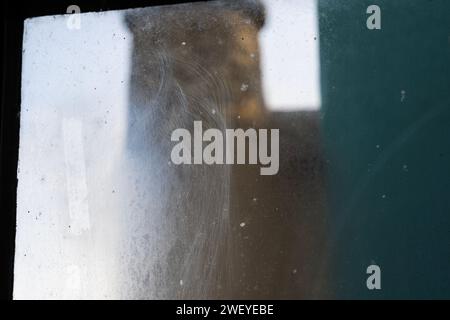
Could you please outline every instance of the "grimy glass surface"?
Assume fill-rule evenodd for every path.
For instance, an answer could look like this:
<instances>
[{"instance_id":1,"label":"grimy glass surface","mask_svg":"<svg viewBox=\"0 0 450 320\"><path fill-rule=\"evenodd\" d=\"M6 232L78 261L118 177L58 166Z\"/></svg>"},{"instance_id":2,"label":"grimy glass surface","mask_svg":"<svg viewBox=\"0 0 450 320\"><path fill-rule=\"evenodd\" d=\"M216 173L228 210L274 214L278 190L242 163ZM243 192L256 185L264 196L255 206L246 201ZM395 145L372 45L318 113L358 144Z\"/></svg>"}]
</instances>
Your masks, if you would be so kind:
<instances>
[{"instance_id":1,"label":"grimy glass surface","mask_svg":"<svg viewBox=\"0 0 450 320\"><path fill-rule=\"evenodd\" d=\"M235 299L396 298L450 298L450 19L450 2L443 0L347 1L325 0L248 0L203 2L96 13L82 13L26 19L23 45L22 96L17 201L17 227L14 284L14 299L174 299L231 298ZM256 132L257 140L248 139L240 164L238 152L230 159L226 130ZM198 140L198 120L203 132L223 132L223 146L214 150L215 163L208 163L207 146L220 138ZM186 129L192 139L182 165L174 157L179 129ZM264 162L264 150L271 154L271 163ZM276 171L262 174L271 164ZM254 150L257 162L250 161ZM260 136L268 132L267 142Z\"/></svg>"}]
</instances>

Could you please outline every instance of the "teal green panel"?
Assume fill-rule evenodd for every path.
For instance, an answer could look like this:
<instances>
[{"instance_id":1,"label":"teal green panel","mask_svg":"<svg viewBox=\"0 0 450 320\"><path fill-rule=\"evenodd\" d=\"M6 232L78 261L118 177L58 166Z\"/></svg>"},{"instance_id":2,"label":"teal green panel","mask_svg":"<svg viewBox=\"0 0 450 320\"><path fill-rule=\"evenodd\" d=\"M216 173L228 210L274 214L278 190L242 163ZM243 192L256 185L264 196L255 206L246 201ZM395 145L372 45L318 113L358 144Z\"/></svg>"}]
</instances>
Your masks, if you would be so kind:
<instances>
[{"instance_id":1,"label":"teal green panel","mask_svg":"<svg viewBox=\"0 0 450 320\"><path fill-rule=\"evenodd\" d=\"M450 1L442 0L337 1L333 0L319 0L319 11L323 127L324 143L327 156L331 226L330 250L334 268L333 276L337 298L450 298L450 18ZM366 266L377 263L382 269L382 289L370 291L366 286ZM381 8L381 30L369 30L366 26L366 8L374 3Z\"/></svg>"}]
</instances>

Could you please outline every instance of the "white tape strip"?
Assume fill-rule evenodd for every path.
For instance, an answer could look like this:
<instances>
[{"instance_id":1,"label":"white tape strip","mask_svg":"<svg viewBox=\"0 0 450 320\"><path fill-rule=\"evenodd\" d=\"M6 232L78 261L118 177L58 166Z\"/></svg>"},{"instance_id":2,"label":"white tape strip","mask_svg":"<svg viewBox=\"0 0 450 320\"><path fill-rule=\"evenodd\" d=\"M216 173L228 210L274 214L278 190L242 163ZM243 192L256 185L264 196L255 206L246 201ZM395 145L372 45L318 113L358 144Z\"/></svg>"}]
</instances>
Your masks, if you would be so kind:
<instances>
[{"instance_id":1,"label":"white tape strip","mask_svg":"<svg viewBox=\"0 0 450 320\"><path fill-rule=\"evenodd\" d=\"M90 229L90 223L88 203L88 194L86 178L85 158L83 145L83 130L82 123L79 119L69 118L63 118L62 125L64 147L66 182L68 201L70 224L67 231L75 235L79 235Z\"/></svg>"}]
</instances>

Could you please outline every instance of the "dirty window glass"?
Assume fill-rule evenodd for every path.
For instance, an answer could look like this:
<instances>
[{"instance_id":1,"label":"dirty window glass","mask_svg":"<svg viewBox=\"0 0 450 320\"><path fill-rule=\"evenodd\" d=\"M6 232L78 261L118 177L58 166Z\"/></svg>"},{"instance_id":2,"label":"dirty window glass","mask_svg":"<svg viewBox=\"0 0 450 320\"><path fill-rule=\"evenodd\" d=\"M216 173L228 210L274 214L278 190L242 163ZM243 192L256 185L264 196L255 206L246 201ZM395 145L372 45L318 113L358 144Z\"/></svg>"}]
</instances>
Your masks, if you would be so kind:
<instances>
[{"instance_id":1,"label":"dirty window glass","mask_svg":"<svg viewBox=\"0 0 450 320\"><path fill-rule=\"evenodd\" d=\"M448 3L444 1L376 1L376 5L359 1L306 0L296 1L247 0L199 2L116 11L75 13L26 19L23 38L22 95L17 200L17 225L14 286L15 299L206 299L401 298L442 298L450 296L449 260L450 224L448 192L450 147L449 70Z\"/></svg>"}]
</instances>

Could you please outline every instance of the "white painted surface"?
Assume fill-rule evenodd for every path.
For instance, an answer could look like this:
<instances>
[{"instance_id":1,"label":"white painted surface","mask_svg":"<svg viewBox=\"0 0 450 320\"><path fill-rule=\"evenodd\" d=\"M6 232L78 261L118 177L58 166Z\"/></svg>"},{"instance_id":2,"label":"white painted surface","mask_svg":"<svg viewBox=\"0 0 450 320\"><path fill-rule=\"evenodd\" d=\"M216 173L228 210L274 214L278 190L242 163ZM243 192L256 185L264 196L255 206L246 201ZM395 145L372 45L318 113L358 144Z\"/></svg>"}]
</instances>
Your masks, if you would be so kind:
<instances>
[{"instance_id":1,"label":"white painted surface","mask_svg":"<svg viewBox=\"0 0 450 320\"><path fill-rule=\"evenodd\" d=\"M67 16L52 16L26 19L23 46L22 98L17 200L17 225L14 294L15 299L42 298L114 298L120 296L116 285L115 230L117 222L117 209L111 189L115 184L113 170L123 149L125 133L131 39L127 29L123 24L121 12L81 14L82 26L79 30L67 29Z\"/></svg>"}]
</instances>

